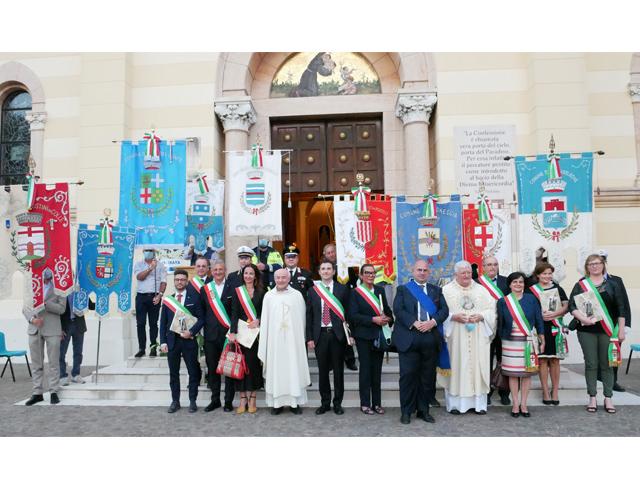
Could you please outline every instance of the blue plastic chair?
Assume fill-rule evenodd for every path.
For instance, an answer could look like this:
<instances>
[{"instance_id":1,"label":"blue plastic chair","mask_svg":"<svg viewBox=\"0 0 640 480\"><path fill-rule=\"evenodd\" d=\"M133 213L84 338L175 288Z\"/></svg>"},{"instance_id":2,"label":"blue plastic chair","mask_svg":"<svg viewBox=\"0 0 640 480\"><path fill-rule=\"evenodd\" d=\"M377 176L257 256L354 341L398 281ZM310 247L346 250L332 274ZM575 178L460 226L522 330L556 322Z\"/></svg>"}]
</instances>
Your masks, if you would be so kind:
<instances>
[{"instance_id":1,"label":"blue plastic chair","mask_svg":"<svg viewBox=\"0 0 640 480\"><path fill-rule=\"evenodd\" d=\"M630 347L630 353L627 365L625 374L628 374L631 360L632 356L632 353L635 351L640 351L640 344L631 344Z\"/></svg>"},{"instance_id":2,"label":"blue plastic chair","mask_svg":"<svg viewBox=\"0 0 640 480\"><path fill-rule=\"evenodd\" d=\"M3 332L0 332L0 358L5 357L7 358L7 362L5 364L1 374L0 373L0 378L2 378L6 370L7 365L9 365L14 383L15 381L15 376L11 360L11 357L18 357L24 355L27 365L30 377L32 375L30 367L27 356L27 352L25 350L17 351L9 351L6 349L5 336Z\"/></svg>"}]
</instances>

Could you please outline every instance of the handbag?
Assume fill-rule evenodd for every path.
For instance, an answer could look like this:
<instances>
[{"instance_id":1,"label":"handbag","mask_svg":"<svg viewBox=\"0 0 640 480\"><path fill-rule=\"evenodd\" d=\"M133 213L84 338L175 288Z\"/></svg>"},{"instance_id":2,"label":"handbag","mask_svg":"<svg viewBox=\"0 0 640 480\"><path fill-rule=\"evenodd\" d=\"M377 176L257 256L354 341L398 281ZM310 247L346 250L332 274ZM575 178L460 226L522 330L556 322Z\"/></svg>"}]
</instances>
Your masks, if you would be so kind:
<instances>
[{"instance_id":1,"label":"handbag","mask_svg":"<svg viewBox=\"0 0 640 480\"><path fill-rule=\"evenodd\" d=\"M387 339L384 334L381 328L378 335L378 336L373 342L373 348L378 351L387 352L397 352L397 349L392 339L392 338Z\"/></svg>"},{"instance_id":2,"label":"handbag","mask_svg":"<svg viewBox=\"0 0 640 480\"><path fill-rule=\"evenodd\" d=\"M225 376L233 379L240 380L244 378L245 374L249 373L246 365L244 356L241 351L238 342L228 342L222 353L216 370L216 374ZM231 349L232 343L234 347L233 352Z\"/></svg>"},{"instance_id":3,"label":"handbag","mask_svg":"<svg viewBox=\"0 0 640 480\"><path fill-rule=\"evenodd\" d=\"M490 384L492 388L499 390L509 390L509 386L508 377L507 377L501 373L502 368L501 367L501 363L497 363L490 376Z\"/></svg>"}]
</instances>

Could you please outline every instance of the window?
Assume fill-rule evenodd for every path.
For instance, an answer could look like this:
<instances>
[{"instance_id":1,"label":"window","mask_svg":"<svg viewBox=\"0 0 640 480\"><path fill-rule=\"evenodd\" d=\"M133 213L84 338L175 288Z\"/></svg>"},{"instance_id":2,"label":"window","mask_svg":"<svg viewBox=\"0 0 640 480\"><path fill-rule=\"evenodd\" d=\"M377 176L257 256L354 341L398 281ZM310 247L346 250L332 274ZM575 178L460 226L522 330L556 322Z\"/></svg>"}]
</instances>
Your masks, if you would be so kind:
<instances>
[{"instance_id":1,"label":"window","mask_svg":"<svg viewBox=\"0 0 640 480\"><path fill-rule=\"evenodd\" d=\"M30 150L30 126L25 116L31 111L32 107L31 95L24 91L16 91L9 94L2 104L2 111L0 121L0 184L6 185L26 183L25 176L28 172L28 162Z\"/></svg>"}]
</instances>

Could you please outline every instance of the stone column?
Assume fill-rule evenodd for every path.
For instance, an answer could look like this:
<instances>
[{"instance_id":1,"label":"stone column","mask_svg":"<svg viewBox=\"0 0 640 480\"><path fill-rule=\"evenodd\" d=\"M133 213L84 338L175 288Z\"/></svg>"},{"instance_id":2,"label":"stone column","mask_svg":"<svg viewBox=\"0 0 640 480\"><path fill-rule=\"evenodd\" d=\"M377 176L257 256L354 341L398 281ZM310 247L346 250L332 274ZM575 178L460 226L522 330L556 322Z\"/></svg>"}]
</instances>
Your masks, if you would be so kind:
<instances>
[{"instance_id":1,"label":"stone column","mask_svg":"<svg viewBox=\"0 0 640 480\"><path fill-rule=\"evenodd\" d=\"M633 110L636 151L636 161L637 167L634 187L640 188L640 78L637 83L633 82L629 84L629 91L631 98Z\"/></svg>"},{"instance_id":2,"label":"stone column","mask_svg":"<svg viewBox=\"0 0 640 480\"><path fill-rule=\"evenodd\" d=\"M35 174L38 176L42 177L43 173L43 157L44 135L45 126L47 118L47 113L43 111L34 111L33 109L30 113L26 114L25 119L30 125L31 140L30 145L30 153L36 163Z\"/></svg>"},{"instance_id":3,"label":"stone column","mask_svg":"<svg viewBox=\"0 0 640 480\"><path fill-rule=\"evenodd\" d=\"M257 116L250 97L227 98L215 102L214 111L222 123L225 137L224 151L240 151L249 149L249 130L256 121ZM228 235L228 229L225 229L225 260L228 272L238 270L236 251L239 246L246 245L252 248L257 245L257 237L232 237ZM228 209L229 203L228 186L225 186L225 223L229 217ZM227 162L225 154L223 161Z\"/></svg>"},{"instance_id":4,"label":"stone column","mask_svg":"<svg viewBox=\"0 0 640 480\"><path fill-rule=\"evenodd\" d=\"M405 172L405 193L409 196L422 196L427 192L430 182L429 137L428 129L430 117L437 100L436 92L421 92L399 91L396 106L396 116L403 121Z\"/></svg>"}]
</instances>

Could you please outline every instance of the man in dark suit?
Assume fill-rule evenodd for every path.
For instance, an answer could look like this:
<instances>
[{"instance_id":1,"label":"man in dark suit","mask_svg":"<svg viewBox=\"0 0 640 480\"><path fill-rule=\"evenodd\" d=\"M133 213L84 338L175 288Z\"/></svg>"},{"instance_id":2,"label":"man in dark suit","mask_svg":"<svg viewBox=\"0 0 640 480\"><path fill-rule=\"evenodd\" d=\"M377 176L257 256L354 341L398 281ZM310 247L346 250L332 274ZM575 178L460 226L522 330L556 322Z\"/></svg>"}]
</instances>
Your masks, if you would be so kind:
<instances>
[{"instance_id":1,"label":"man in dark suit","mask_svg":"<svg viewBox=\"0 0 640 480\"><path fill-rule=\"evenodd\" d=\"M228 331L231 312L234 289L226 277L226 268L223 260L215 260L212 265L213 278L201 289L200 294L204 319L204 348L207 367L207 383L212 392L211 401L205 408L205 412L210 412L222 406L220 401L221 385L221 376L215 372L224 346L226 335ZM235 391L233 378L225 377L224 412L233 412L233 400Z\"/></svg>"},{"instance_id":2,"label":"man in dark suit","mask_svg":"<svg viewBox=\"0 0 640 480\"><path fill-rule=\"evenodd\" d=\"M237 287L242 286L244 282L242 276L242 269L246 266L252 263L252 258L254 254L253 250L247 246L242 246L237 249L237 253L239 265L239 270L232 272L227 276L226 281L231 287L235 289ZM263 285L265 291L269 285Z\"/></svg>"},{"instance_id":3,"label":"man in dark suit","mask_svg":"<svg viewBox=\"0 0 640 480\"><path fill-rule=\"evenodd\" d=\"M627 291L622 278L618 276L613 275L606 271L605 276L606 280L616 283L622 293L625 311L626 312L625 319L625 329L631 329L631 310ZM618 367L613 367L614 375L614 381L613 390L619 392L624 392L627 390L618 383ZM605 249L598 252L606 266L607 263L608 253ZM598 370L598 378L600 381L600 370Z\"/></svg>"},{"instance_id":4,"label":"man in dark suit","mask_svg":"<svg viewBox=\"0 0 640 480\"><path fill-rule=\"evenodd\" d=\"M64 312L60 317L62 330L63 334L60 346L60 355L59 359L60 367L60 386L68 386L70 382L82 384L86 382L80 374L80 371L83 358L83 349L84 335L87 330L85 318L82 312L77 312L73 310L74 292L66 297L66 308ZM71 378L70 380L67 371L66 356L70 342L72 343L73 353L73 364L71 372ZM89 310L95 310L95 303L89 299Z\"/></svg>"},{"instance_id":5,"label":"man in dark suit","mask_svg":"<svg viewBox=\"0 0 640 480\"><path fill-rule=\"evenodd\" d=\"M181 357L185 362L189 377L189 382L188 386L190 403L189 412L193 413L197 411L196 401L198 393L198 387L200 376L200 369L198 363L198 347L195 336L204 323L199 296L193 290L187 289L188 279L188 271L176 268L174 275L175 294L163 299L160 327L161 351L167 354L170 377L170 383L172 402L167 413L175 413L180 407L180 367ZM190 329L183 329L180 334L170 330L175 314L188 314L198 320Z\"/></svg>"},{"instance_id":6,"label":"man in dark suit","mask_svg":"<svg viewBox=\"0 0 640 480\"><path fill-rule=\"evenodd\" d=\"M337 281L337 254L336 245L333 243L329 243L323 246L323 255L321 261L328 260L334 265L334 273L333 277L334 281ZM348 369L356 372L358 368L356 364L355 355L353 346L346 345L345 350L345 364ZM352 289L357 286L358 276L354 268L348 268L349 278L347 285Z\"/></svg>"},{"instance_id":7,"label":"man in dark suit","mask_svg":"<svg viewBox=\"0 0 640 480\"><path fill-rule=\"evenodd\" d=\"M334 376L334 388L333 409L336 414L340 415L344 414L342 403L344 392L344 363L345 347L347 340L344 329L343 322L348 321L345 309L348 304L350 289L333 280L334 268L332 263L324 260L319 267L320 280L321 285L315 285L308 291L306 312L306 336L308 348L314 349L318 364L319 376L319 388L321 399L321 406L314 412L319 415L325 413L330 410L331 398L331 390L329 372L333 368ZM349 342L354 343L351 336Z\"/></svg>"},{"instance_id":8,"label":"man in dark suit","mask_svg":"<svg viewBox=\"0 0 640 480\"><path fill-rule=\"evenodd\" d=\"M300 252L295 243L286 246L283 252L283 256L285 264L285 268L289 271L291 277L290 281L290 285L301 293L302 293L306 301L308 291L313 287L312 273L305 269L298 267L299 257Z\"/></svg>"},{"instance_id":9,"label":"man in dark suit","mask_svg":"<svg viewBox=\"0 0 640 480\"><path fill-rule=\"evenodd\" d=\"M402 424L409 424L411 415L417 408L418 417L429 423L436 422L429 413L429 402L435 395L434 388L438 355L440 350L441 340L437 326L445 321L448 316L448 308L441 289L427 282L430 273L427 263L423 260L419 260L414 263L412 274L414 278L405 285L398 287L393 306L396 322L392 337L399 352L400 374L399 385L400 389L401 419Z\"/></svg>"},{"instance_id":10,"label":"man in dark suit","mask_svg":"<svg viewBox=\"0 0 640 480\"><path fill-rule=\"evenodd\" d=\"M509 295L510 289L507 282L507 278L499 274L499 262L495 256L487 256L483 258L483 272L498 288L501 292L503 296ZM496 335L491 344L490 351L490 370L493 370L494 357L497 363L501 363L502 359L502 346L500 336ZM498 390L502 405L510 405L510 390ZM495 389L491 388L487 400L487 404L491 405L491 397ZM484 286L477 278L474 280Z\"/></svg>"}]
</instances>

